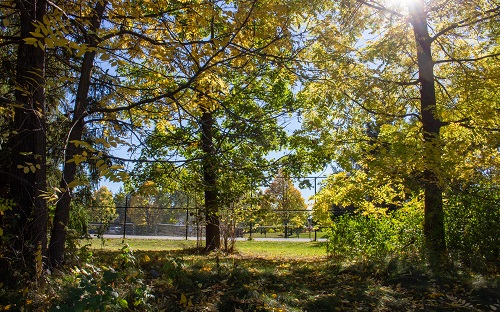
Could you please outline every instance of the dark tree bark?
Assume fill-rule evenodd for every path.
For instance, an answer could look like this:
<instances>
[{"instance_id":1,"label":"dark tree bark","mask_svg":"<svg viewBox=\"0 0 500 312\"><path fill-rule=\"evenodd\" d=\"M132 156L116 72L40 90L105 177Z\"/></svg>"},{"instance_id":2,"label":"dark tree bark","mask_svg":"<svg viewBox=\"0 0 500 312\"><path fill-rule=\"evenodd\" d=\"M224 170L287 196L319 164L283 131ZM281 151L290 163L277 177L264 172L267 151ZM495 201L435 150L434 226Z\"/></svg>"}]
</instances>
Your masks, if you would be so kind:
<instances>
[{"instance_id":1,"label":"dark tree bark","mask_svg":"<svg viewBox=\"0 0 500 312\"><path fill-rule=\"evenodd\" d=\"M87 51L84 55L81 67L78 87L75 102L71 128L68 137L64 158L64 166L60 186L62 192L57 203L53 221L49 251L50 265L53 267L59 267L63 262L67 233L66 229L69 221L71 198L71 190L67 185L75 179L77 168L76 162L67 162L80 152L80 149L70 142L81 140L84 129L84 118L87 114L88 98L88 94L90 87L92 71L96 55L96 51ZM107 2L97 1L95 9L91 21L91 34L87 34L87 44L91 47L96 47L98 43L98 39L94 34L100 27L102 17L104 13Z\"/></svg>"},{"instance_id":2,"label":"dark tree bark","mask_svg":"<svg viewBox=\"0 0 500 312\"><path fill-rule=\"evenodd\" d=\"M420 94L422 124L424 133L424 154L426 166L424 174L424 233L426 244L426 250L429 261L432 268L437 269L443 268L446 263L446 245L445 238L442 187L439 182L438 174L441 163L442 148L440 142L440 133L441 123L437 116L433 66L434 66L431 51L431 47L432 39L429 34L428 30L427 19L423 1L419 0L409 5L409 9L415 38L417 45L417 57L419 72Z\"/></svg>"},{"instance_id":3,"label":"dark tree bark","mask_svg":"<svg viewBox=\"0 0 500 312\"><path fill-rule=\"evenodd\" d=\"M17 54L15 99L20 105L15 107L15 114L13 127L17 134L10 140L12 155L10 182L10 196L15 201L15 205L9 216L9 231L12 236L10 243L18 259L24 259L26 267L34 267L33 262L40 269L40 257L35 258L35 254L46 256L48 211L46 201L44 197L46 190L46 105L44 83L45 85L45 50L37 45L27 45L22 40L19 45ZM47 2L43 0L17 0L16 7L20 13L20 34L22 39L33 36L29 33L35 31L34 22L42 21L47 9Z\"/></svg>"},{"instance_id":4,"label":"dark tree bark","mask_svg":"<svg viewBox=\"0 0 500 312\"><path fill-rule=\"evenodd\" d=\"M204 109L201 119L201 139L203 154L204 154L203 161L204 184L205 206L206 230L206 251L211 251L220 248L220 223L218 209L218 197L216 167L215 160L216 162L215 151L213 141L213 123L214 125L213 113L205 109Z\"/></svg>"}]
</instances>

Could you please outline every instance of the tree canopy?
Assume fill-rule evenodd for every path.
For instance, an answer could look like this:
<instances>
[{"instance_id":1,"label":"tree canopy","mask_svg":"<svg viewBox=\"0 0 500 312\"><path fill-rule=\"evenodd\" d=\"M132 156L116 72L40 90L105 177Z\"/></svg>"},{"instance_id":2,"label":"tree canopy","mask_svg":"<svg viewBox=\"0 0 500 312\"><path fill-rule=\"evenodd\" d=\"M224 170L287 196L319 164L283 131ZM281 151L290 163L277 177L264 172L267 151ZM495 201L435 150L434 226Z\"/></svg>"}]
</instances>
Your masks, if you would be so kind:
<instances>
[{"instance_id":1,"label":"tree canopy","mask_svg":"<svg viewBox=\"0 0 500 312\"><path fill-rule=\"evenodd\" d=\"M322 225L333 227L332 208L353 208L363 215L389 216L395 211L418 211L423 218L424 253L434 270L446 266L448 254L446 226L451 234L458 231L450 225L451 212L465 205L471 211L490 215L500 181L500 78L499 3L483 0L455 2L440 0L427 1L351 0L346 1L208 0L149 1L137 0L11 0L0 3L1 28L0 45L1 64L0 95L0 236L3 240L1 253L9 259L30 259L25 261L8 263L41 277L46 267L62 267L71 217L91 201L77 200L101 179L124 182L126 191L138 205L149 207L174 194L194 198L202 208L206 225L206 251L221 248L220 227L235 220L223 209L255 214L252 195L272 176L278 175L266 192L267 205L276 210L306 210L300 194L285 176L289 173L304 175L331 166L334 170L315 199L314 216ZM133 216L137 223L152 223L165 216L152 212L146 216ZM481 206L474 197L486 192L492 196ZM287 216L285 221L300 224L304 219ZM285 156L274 159L270 153L286 151ZM128 149L128 158L117 154L120 149ZM110 195L103 190L95 194L108 199ZM287 125L296 119L297 125L288 130Z\"/></svg>"}]
</instances>

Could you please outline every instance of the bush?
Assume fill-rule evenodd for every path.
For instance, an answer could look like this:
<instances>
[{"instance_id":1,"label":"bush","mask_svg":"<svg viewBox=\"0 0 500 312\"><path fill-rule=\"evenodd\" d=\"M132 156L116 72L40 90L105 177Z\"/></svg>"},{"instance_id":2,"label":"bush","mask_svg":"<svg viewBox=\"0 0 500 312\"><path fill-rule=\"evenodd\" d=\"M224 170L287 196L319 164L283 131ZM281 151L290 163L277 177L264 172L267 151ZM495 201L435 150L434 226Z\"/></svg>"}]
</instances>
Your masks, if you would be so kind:
<instances>
[{"instance_id":1,"label":"bush","mask_svg":"<svg viewBox=\"0 0 500 312\"><path fill-rule=\"evenodd\" d=\"M445 208L445 221L447 233L447 243L450 255L457 260L474 269L479 270L488 268L496 270L497 262L500 257L500 225L500 215L499 211L500 203L500 190L493 188L483 188L475 186L450 196Z\"/></svg>"},{"instance_id":2,"label":"bush","mask_svg":"<svg viewBox=\"0 0 500 312\"><path fill-rule=\"evenodd\" d=\"M422 230L422 213L417 207L406 207L397 211L386 214L368 215L346 215L339 217L334 221L332 226L326 229L328 238L327 251L330 256L339 259L383 259L387 257L396 255L406 257L412 257L417 254L421 248L423 243Z\"/></svg>"},{"instance_id":3,"label":"bush","mask_svg":"<svg viewBox=\"0 0 500 312\"><path fill-rule=\"evenodd\" d=\"M116 266L101 265L93 264L90 258L87 263L80 267L74 267L48 283L52 284L57 293L50 304L50 311L123 311L131 309L145 310L149 310L148 300L152 298L149 287L144 281L144 275L131 249L127 245L122 248L121 252L115 260Z\"/></svg>"}]
</instances>

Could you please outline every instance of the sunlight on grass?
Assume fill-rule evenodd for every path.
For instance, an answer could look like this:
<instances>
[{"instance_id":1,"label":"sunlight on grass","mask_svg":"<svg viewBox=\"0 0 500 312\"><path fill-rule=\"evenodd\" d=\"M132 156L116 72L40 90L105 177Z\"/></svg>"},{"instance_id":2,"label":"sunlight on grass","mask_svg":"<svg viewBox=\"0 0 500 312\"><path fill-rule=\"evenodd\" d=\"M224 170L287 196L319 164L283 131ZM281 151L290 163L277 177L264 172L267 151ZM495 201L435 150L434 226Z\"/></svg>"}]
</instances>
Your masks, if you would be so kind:
<instances>
[{"instance_id":1,"label":"sunlight on grass","mask_svg":"<svg viewBox=\"0 0 500 312\"><path fill-rule=\"evenodd\" d=\"M300 259L318 257L326 257L326 249L322 243L314 242L280 242L248 241L243 242L237 242L236 246L236 250L243 255L246 255L254 257L275 258L275 257Z\"/></svg>"},{"instance_id":2,"label":"sunlight on grass","mask_svg":"<svg viewBox=\"0 0 500 312\"><path fill-rule=\"evenodd\" d=\"M269 258L288 258L297 259L325 257L326 253L323 243L315 242L279 242L257 241L237 241L235 247L237 253L243 256ZM196 241L178 240L163 240L141 239L125 239L123 244L121 239L93 239L80 241L82 245L90 244L90 249L117 251L121 249L127 243L133 250L150 251L159 251L180 250L192 248L196 247Z\"/></svg>"},{"instance_id":3,"label":"sunlight on grass","mask_svg":"<svg viewBox=\"0 0 500 312\"><path fill-rule=\"evenodd\" d=\"M119 239L105 239L103 240L95 238L90 240L82 240L81 245L90 244L90 248L97 250L107 250L116 251L121 249L124 245L124 244L128 244L133 250L154 251L176 250L180 250L185 249L196 247L196 241L178 240L164 240L142 239L125 239L123 243L121 238Z\"/></svg>"}]
</instances>

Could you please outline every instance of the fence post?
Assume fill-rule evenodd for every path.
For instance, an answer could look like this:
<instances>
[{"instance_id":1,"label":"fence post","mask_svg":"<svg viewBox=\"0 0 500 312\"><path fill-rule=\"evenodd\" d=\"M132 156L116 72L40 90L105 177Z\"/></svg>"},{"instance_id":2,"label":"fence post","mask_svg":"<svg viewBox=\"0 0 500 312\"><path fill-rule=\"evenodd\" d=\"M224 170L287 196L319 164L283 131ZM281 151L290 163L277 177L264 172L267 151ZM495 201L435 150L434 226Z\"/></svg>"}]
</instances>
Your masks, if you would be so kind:
<instances>
[{"instance_id":1,"label":"fence post","mask_svg":"<svg viewBox=\"0 0 500 312\"><path fill-rule=\"evenodd\" d=\"M317 189L317 177L314 177L314 205L316 201ZM317 230L316 225L313 219L312 220L312 224L314 228L314 242L318 241L317 240Z\"/></svg>"},{"instance_id":2,"label":"fence post","mask_svg":"<svg viewBox=\"0 0 500 312\"><path fill-rule=\"evenodd\" d=\"M125 210L124 214L123 229L123 233L122 242L123 244L126 236L126 232L127 214L127 208L128 208L131 195L131 193L128 193L125 197Z\"/></svg>"},{"instance_id":3,"label":"fence post","mask_svg":"<svg viewBox=\"0 0 500 312\"><path fill-rule=\"evenodd\" d=\"M186 207L186 226L185 235L185 239L188 240L188 236L189 224L189 207Z\"/></svg>"}]
</instances>

